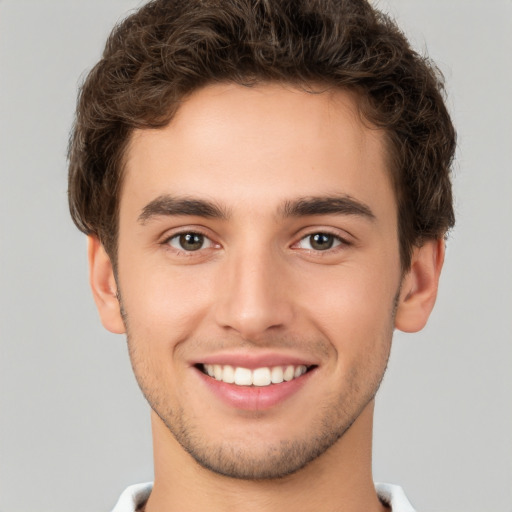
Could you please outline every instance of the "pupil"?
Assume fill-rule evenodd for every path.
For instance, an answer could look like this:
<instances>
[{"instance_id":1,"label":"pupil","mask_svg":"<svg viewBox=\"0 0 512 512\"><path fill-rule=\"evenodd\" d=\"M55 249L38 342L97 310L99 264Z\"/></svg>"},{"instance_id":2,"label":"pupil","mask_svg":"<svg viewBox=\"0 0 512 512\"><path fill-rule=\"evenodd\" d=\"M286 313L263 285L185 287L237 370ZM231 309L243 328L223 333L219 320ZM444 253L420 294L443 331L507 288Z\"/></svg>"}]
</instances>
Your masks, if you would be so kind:
<instances>
[{"instance_id":1,"label":"pupil","mask_svg":"<svg viewBox=\"0 0 512 512\"><path fill-rule=\"evenodd\" d=\"M188 251L194 251L199 249L202 247L204 239L203 235L195 233L189 233L180 235L180 244L182 248Z\"/></svg>"},{"instance_id":2,"label":"pupil","mask_svg":"<svg viewBox=\"0 0 512 512\"><path fill-rule=\"evenodd\" d=\"M322 233L318 233L310 236L310 243L313 248L319 250L326 250L332 247L334 241L333 236L328 234Z\"/></svg>"}]
</instances>

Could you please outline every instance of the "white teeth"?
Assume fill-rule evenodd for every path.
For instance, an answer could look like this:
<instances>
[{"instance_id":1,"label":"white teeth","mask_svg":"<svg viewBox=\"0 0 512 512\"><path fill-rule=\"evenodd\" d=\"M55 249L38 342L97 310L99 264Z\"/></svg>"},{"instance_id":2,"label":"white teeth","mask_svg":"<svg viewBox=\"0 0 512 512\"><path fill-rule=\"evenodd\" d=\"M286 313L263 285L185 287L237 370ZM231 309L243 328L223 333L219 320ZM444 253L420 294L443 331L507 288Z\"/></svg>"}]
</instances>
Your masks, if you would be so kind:
<instances>
[{"instance_id":1,"label":"white teeth","mask_svg":"<svg viewBox=\"0 0 512 512\"><path fill-rule=\"evenodd\" d=\"M268 368L258 368L253 371L252 378L252 384L255 386L267 386L271 384L271 370Z\"/></svg>"},{"instance_id":2,"label":"white teeth","mask_svg":"<svg viewBox=\"0 0 512 512\"><path fill-rule=\"evenodd\" d=\"M303 375L307 370L307 366L303 365L294 365L270 367L263 367L252 370L246 368L215 364L215 365L207 364L203 365L205 373L219 381L240 386L257 386L261 387L290 381Z\"/></svg>"},{"instance_id":3,"label":"white teeth","mask_svg":"<svg viewBox=\"0 0 512 512\"><path fill-rule=\"evenodd\" d=\"M283 368L278 366L279 367L273 367L271 371L271 381L273 384L277 384L282 383L284 379L283 374Z\"/></svg>"},{"instance_id":4,"label":"white teeth","mask_svg":"<svg viewBox=\"0 0 512 512\"><path fill-rule=\"evenodd\" d=\"M303 365L302 365L295 367L294 376L295 378L299 377L305 373L307 368Z\"/></svg>"},{"instance_id":5,"label":"white teeth","mask_svg":"<svg viewBox=\"0 0 512 512\"><path fill-rule=\"evenodd\" d=\"M249 369L243 368L238 366L235 370L234 379L234 383L238 385L241 385L248 386L252 385L252 371Z\"/></svg>"},{"instance_id":6,"label":"white teeth","mask_svg":"<svg viewBox=\"0 0 512 512\"><path fill-rule=\"evenodd\" d=\"M227 383L234 383L235 381L235 371L233 367L229 365L225 365L223 371L222 378L216 380L222 380Z\"/></svg>"},{"instance_id":7,"label":"white teeth","mask_svg":"<svg viewBox=\"0 0 512 512\"><path fill-rule=\"evenodd\" d=\"M287 366L285 370L284 371L283 377L284 381L289 381L293 379L294 377L295 370L294 366Z\"/></svg>"}]
</instances>

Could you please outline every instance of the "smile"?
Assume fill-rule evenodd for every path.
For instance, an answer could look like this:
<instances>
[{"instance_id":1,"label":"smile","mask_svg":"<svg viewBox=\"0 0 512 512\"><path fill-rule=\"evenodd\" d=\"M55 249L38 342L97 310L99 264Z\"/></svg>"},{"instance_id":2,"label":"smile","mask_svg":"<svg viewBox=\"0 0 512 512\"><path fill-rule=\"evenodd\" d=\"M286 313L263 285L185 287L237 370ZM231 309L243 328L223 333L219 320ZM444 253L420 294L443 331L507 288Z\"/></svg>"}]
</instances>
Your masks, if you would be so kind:
<instances>
[{"instance_id":1,"label":"smile","mask_svg":"<svg viewBox=\"0 0 512 512\"><path fill-rule=\"evenodd\" d=\"M235 367L230 365L208 364L204 364L199 366L203 372L218 381L239 386L252 386L263 387L291 381L300 377L306 373L310 368L305 365L292 365L268 367L263 367L252 369L241 367Z\"/></svg>"}]
</instances>

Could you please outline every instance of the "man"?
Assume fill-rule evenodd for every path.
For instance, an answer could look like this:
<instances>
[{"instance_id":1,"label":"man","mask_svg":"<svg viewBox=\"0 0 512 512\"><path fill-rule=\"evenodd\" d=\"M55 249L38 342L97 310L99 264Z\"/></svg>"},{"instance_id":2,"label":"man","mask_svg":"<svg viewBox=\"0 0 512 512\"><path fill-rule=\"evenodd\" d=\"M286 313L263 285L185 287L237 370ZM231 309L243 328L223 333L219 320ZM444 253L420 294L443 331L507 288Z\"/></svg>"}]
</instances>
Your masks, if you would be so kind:
<instances>
[{"instance_id":1,"label":"man","mask_svg":"<svg viewBox=\"0 0 512 512\"><path fill-rule=\"evenodd\" d=\"M155 483L131 487L121 497L114 511L285 510L312 511L412 511L400 488L371 481L371 446L374 399L386 367L394 328L413 333L423 328L433 307L444 256L444 235L454 222L449 174L456 137L442 98L442 82L432 65L414 53L396 26L364 1L196 0L185 2L156 0L144 6L113 30L102 58L83 84L70 149L70 209L77 226L89 236L90 282L103 325L114 333L126 333L135 376L152 409Z\"/></svg>"}]
</instances>

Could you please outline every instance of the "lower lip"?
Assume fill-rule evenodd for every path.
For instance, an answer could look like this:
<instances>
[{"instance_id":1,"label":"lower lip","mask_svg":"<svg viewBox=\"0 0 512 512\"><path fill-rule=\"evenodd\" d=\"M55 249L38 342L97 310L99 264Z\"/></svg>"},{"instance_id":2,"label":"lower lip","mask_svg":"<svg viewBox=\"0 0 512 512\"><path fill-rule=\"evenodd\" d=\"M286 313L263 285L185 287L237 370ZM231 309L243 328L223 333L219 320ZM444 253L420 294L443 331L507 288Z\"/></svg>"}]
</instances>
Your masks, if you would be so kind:
<instances>
[{"instance_id":1,"label":"lower lip","mask_svg":"<svg viewBox=\"0 0 512 512\"><path fill-rule=\"evenodd\" d=\"M206 385L219 399L231 407L244 410L263 410L271 408L283 402L299 391L308 381L317 368L312 369L301 376L290 381L266 386L240 386L219 381L205 374L196 368L195 370Z\"/></svg>"}]
</instances>

